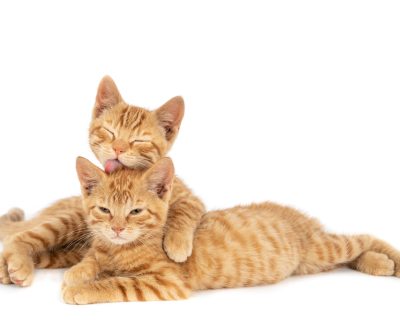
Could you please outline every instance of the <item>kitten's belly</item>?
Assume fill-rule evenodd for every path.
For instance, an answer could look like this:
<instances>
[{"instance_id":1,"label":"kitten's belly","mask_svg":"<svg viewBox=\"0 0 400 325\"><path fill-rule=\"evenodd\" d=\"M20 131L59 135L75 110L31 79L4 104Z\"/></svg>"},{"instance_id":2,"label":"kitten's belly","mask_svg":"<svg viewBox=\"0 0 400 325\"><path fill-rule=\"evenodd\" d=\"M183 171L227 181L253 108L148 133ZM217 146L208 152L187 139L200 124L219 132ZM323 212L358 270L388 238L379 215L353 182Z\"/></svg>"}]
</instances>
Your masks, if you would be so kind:
<instances>
[{"instance_id":1,"label":"kitten's belly","mask_svg":"<svg viewBox=\"0 0 400 325\"><path fill-rule=\"evenodd\" d=\"M299 249L296 237L287 221L263 210L260 206L254 206L247 207L239 207L228 210L211 212L205 216L196 233L195 237L193 254L187 263L189 278L194 289L249 286L268 283L274 283L287 277L292 274L299 264Z\"/></svg>"}]
</instances>

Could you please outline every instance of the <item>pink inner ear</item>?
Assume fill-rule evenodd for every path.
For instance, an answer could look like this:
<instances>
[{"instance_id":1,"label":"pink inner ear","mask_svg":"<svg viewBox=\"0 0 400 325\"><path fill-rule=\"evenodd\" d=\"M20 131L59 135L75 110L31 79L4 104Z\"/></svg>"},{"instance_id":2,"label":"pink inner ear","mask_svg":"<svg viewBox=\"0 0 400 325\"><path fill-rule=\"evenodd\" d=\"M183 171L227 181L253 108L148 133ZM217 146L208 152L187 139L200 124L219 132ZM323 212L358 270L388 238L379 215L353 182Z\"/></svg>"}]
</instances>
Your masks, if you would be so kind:
<instances>
[{"instance_id":1,"label":"pink inner ear","mask_svg":"<svg viewBox=\"0 0 400 325\"><path fill-rule=\"evenodd\" d=\"M121 167L122 167L122 165L118 160L114 159L112 160L107 160L105 166L105 171L108 175L109 174L113 172Z\"/></svg>"}]
</instances>

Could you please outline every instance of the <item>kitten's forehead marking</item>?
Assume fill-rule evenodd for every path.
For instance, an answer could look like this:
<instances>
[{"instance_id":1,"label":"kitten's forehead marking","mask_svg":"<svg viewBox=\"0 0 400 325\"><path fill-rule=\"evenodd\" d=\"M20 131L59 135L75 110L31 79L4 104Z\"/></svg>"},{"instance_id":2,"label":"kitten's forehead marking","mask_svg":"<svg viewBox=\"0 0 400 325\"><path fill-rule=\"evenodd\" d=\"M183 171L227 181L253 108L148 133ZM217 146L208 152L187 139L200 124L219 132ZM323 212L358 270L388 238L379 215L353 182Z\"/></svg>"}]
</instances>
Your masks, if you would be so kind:
<instances>
[{"instance_id":1,"label":"kitten's forehead marking","mask_svg":"<svg viewBox=\"0 0 400 325\"><path fill-rule=\"evenodd\" d=\"M108 187L108 196L110 203L114 203L122 205L131 204L135 204L137 199L135 195L135 191L137 188L137 183L140 182L140 177L142 174L142 172L131 170L127 171L122 169L116 171L109 176Z\"/></svg>"},{"instance_id":2,"label":"kitten's forehead marking","mask_svg":"<svg viewBox=\"0 0 400 325\"><path fill-rule=\"evenodd\" d=\"M139 107L131 106L128 105L122 109L120 116L117 122L117 126L121 128L125 128L129 130L135 129L137 127L146 119L146 116L148 112L146 110Z\"/></svg>"}]
</instances>

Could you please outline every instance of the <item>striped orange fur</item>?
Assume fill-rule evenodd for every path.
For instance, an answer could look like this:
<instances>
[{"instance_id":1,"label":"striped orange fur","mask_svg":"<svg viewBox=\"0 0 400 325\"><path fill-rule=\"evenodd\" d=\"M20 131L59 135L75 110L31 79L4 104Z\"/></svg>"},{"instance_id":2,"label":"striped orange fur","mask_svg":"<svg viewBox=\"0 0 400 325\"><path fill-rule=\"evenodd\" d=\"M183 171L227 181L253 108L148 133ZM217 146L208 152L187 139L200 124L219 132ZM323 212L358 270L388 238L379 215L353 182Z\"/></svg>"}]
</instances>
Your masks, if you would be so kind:
<instances>
[{"instance_id":1,"label":"striped orange fur","mask_svg":"<svg viewBox=\"0 0 400 325\"><path fill-rule=\"evenodd\" d=\"M166 222L173 184L174 172L172 161L168 158L163 158L147 171L119 170L109 176L85 159L78 157L77 168L82 187L84 207L94 240L91 248L83 260L64 274L63 295L65 302L73 304L84 304L105 302L184 299L194 290L248 286L275 283L295 274L307 274L329 270L339 266L346 265L371 274L400 276L400 252L384 242L367 235L346 236L326 233L318 222L291 208L271 203L263 203L210 212L204 215L195 234L193 254L185 263L175 263L168 258L162 247L163 229ZM89 183L92 189L87 190Z\"/></svg>"},{"instance_id":2,"label":"striped orange fur","mask_svg":"<svg viewBox=\"0 0 400 325\"><path fill-rule=\"evenodd\" d=\"M184 113L184 103L182 97L175 97L154 111L126 104L123 100L113 80L106 76L100 82L93 111L89 134L90 147L103 166L109 161L116 160L126 167L134 169L146 169L168 152L177 136ZM0 282L28 286L32 282L35 263L39 267L67 267L72 265L84 255L90 243L91 237L84 219L81 198L74 197L61 200L45 210L31 220L22 221L23 214L22 210L12 210L0 220L0 239L7 237L4 248L4 256L0 261ZM180 179L175 177L168 218L165 228L163 246L169 257L177 262L183 262L192 254L193 234L205 209L203 204ZM13 273L10 278L7 268Z\"/></svg>"}]
</instances>

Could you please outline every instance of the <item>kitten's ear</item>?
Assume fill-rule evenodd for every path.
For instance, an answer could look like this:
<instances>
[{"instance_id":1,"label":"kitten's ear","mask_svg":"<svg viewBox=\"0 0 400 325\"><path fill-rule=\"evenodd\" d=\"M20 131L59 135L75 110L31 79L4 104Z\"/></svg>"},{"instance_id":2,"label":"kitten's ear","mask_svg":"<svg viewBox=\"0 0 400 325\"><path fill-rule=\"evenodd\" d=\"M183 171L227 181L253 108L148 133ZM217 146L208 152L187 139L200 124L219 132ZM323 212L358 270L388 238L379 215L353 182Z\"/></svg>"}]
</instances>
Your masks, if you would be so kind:
<instances>
[{"instance_id":1,"label":"kitten's ear","mask_svg":"<svg viewBox=\"0 0 400 325\"><path fill-rule=\"evenodd\" d=\"M93 164L88 160L82 157L78 157L76 161L76 168L78 176L82 189L82 194L88 196L91 194L94 187L97 186L104 176L104 172L99 168Z\"/></svg>"},{"instance_id":2,"label":"kitten's ear","mask_svg":"<svg viewBox=\"0 0 400 325\"><path fill-rule=\"evenodd\" d=\"M155 194L160 198L163 199L167 193L171 191L175 173L174 171L174 167L173 163L171 159L167 157L162 158L156 163L146 172L145 176L147 179L147 189Z\"/></svg>"},{"instance_id":3,"label":"kitten's ear","mask_svg":"<svg viewBox=\"0 0 400 325\"><path fill-rule=\"evenodd\" d=\"M182 97L178 96L171 99L163 105L158 109L156 111L156 115L160 125L164 128L167 141L173 141L179 130L180 125L184 115L184 101Z\"/></svg>"},{"instance_id":4,"label":"kitten's ear","mask_svg":"<svg viewBox=\"0 0 400 325\"><path fill-rule=\"evenodd\" d=\"M106 110L114 106L122 101L122 98L114 81L108 76L104 76L100 82L97 93L96 98L95 109L94 107L93 117L98 117Z\"/></svg>"}]
</instances>

